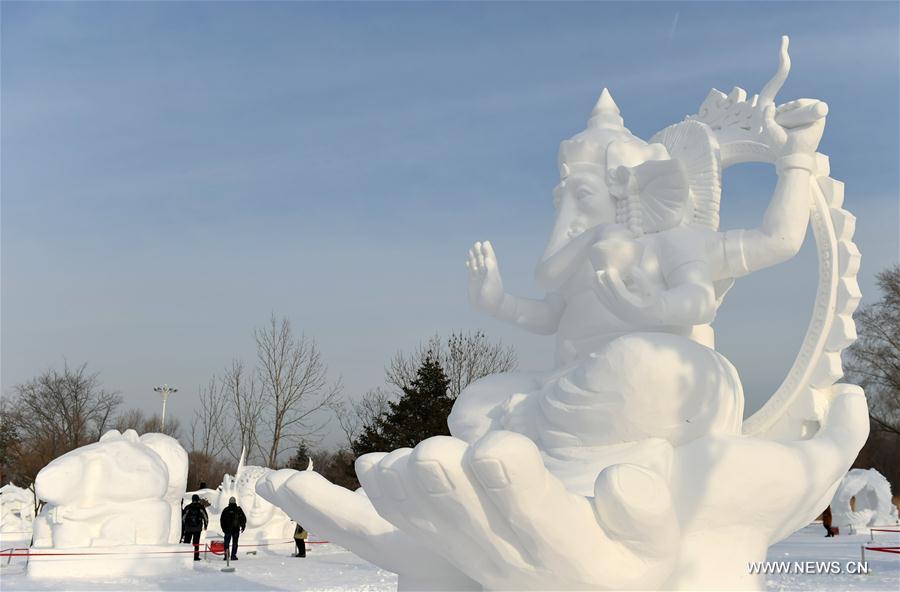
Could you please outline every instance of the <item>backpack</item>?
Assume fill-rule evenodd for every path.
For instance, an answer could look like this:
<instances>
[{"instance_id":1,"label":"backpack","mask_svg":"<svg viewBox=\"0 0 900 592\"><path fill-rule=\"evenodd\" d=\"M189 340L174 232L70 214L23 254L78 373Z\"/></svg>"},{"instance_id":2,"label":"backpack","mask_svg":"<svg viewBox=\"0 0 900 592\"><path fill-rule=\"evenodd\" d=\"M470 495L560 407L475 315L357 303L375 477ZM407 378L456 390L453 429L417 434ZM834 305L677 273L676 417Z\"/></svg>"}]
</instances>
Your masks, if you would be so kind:
<instances>
[{"instance_id":1,"label":"backpack","mask_svg":"<svg viewBox=\"0 0 900 592\"><path fill-rule=\"evenodd\" d=\"M197 530L201 530L203 524L202 507L198 504L192 503L186 508L185 521L185 530L192 531Z\"/></svg>"}]
</instances>

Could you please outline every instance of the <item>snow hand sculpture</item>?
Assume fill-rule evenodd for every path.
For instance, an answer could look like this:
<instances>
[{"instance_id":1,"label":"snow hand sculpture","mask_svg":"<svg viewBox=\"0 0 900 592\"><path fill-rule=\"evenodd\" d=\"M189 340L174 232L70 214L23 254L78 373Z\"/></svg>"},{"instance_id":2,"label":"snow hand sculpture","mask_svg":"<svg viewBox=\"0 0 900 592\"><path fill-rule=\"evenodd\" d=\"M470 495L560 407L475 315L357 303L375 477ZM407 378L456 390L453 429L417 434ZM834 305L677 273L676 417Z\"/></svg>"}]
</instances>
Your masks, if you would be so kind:
<instances>
[{"instance_id":1,"label":"snow hand sculpture","mask_svg":"<svg viewBox=\"0 0 900 592\"><path fill-rule=\"evenodd\" d=\"M558 216L535 276L547 293L543 299L518 298L505 292L495 249L489 241L477 242L468 254L469 298L477 308L535 333L556 335L556 367L549 373L511 373L478 380L460 394L448 421L452 437L432 437L413 448L359 458L356 468L366 496L337 488L317 476L278 472L261 481L257 491L323 534L400 576L400 587L461 588L464 581L490 589L748 589L764 585L746 569L748 562L764 559L766 548L812 520L825 506L868 434L867 407L860 388L840 384L840 352L856 338L851 315L860 298L854 279L860 256L852 242L853 216L841 208L843 186L828 177L827 158L815 152L824 129L827 105L807 98L776 106L774 100L791 66L783 38L780 69L758 95L712 91L696 115L661 131L648 143L631 134L605 88L584 131L559 146L560 181L553 193ZM796 361L780 389L756 414L743 421L743 393L736 369L716 350L711 322L735 279L788 259L798 252L811 221L819 250L821 275L812 323ZM719 231L722 169L749 160L774 163L779 180L759 228Z\"/></svg>"}]
</instances>

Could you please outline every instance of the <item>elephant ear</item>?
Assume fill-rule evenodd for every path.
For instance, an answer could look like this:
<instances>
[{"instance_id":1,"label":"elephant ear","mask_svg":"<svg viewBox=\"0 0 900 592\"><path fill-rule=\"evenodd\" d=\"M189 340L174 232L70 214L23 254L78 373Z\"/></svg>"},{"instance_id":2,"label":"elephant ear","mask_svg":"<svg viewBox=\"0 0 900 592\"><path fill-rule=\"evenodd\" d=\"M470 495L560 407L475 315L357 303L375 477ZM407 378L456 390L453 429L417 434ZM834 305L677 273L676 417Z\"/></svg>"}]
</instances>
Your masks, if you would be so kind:
<instances>
[{"instance_id":1,"label":"elephant ear","mask_svg":"<svg viewBox=\"0 0 900 592\"><path fill-rule=\"evenodd\" d=\"M683 163L678 160L650 160L633 167L619 167L611 178L610 191L617 199L617 222L625 225L636 235L660 232L691 221L693 208L688 178Z\"/></svg>"},{"instance_id":2,"label":"elephant ear","mask_svg":"<svg viewBox=\"0 0 900 592\"><path fill-rule=\"evenodd\" d=\"M718 231L721 194L722 168L718 140L709 126L697 120L686 120L680 123L672 125L662 130L652 137L651 141L663 144L672 158L683 163L689 186L693 205L693 222Z\"/></svg>"}]
</instances>

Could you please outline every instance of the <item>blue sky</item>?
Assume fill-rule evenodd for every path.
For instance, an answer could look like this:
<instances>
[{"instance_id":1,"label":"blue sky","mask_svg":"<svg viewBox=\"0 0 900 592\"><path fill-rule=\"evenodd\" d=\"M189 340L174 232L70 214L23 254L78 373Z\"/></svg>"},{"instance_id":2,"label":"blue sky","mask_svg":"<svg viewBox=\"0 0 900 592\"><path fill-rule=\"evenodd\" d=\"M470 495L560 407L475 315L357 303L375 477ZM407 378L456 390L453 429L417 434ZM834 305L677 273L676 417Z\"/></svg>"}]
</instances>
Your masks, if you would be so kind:
<instances>
[{"instance_id":1,"label":"blue sky","mask_svg":"<svg viewBox=\"0 0 900 592\"><path fill-rule=\"evenodd\" d=\"M464 254L474 240L492 239L510 292L536 297L532 271L551 229L557 143L582 129L601 88L609 87L632 131L645 138L697 109L711 87L757 92L776 69L779 35L790 34L793 70L779 98L815 97L827 101L831 110L821 150L831 156L833 176L846 182L846 207L857 214L863 294L872 300L875 272L898 260L898 7L897 3L401 3L2 3L2 390L55 365L86 362L131 405L155 412L160 403L151 386L165 381L183 389L170 403L170 411L188 423L198 387L235 357L252 358L252 330L275 312L318 341L334 377L341 375L350 398L381 382L383 365L397 349L408 349L434 332L481 328L515 346L526 369L548 366L552 340L521 333L468 309ZM738 283L717 318L719 347L741 371L751 408L776 388L798 350L812 306L816 269L809 241L798 259ZM775 183L771 167L749 165L726 173L722 227L756 226Z\"/></svg>"}]
</instances>

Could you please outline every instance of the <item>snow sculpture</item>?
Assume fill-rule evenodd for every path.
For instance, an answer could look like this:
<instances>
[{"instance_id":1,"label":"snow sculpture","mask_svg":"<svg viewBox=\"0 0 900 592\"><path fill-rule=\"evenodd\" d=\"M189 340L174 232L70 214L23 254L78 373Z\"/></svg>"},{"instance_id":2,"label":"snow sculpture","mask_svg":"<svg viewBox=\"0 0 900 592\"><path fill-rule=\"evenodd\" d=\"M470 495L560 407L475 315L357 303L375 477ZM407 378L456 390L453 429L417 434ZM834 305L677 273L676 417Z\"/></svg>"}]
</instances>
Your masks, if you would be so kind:
<instances>
[{"instance_id":1,"label":"snow sculpture","mask_svg":"<svg viewBox=\"0 0 900 592\"><path fill-rule=\"evenodd\" d=\"M243 544L259 543L270 541L291 539L294 531L294 524L291 518L280 508L274 505L256 492L257 483L274 470L264 467L244 465L244 455L242 454L235 476L225 475L222 483L208 512L210 517L210 533L222 534L219 519L222 512L228 504L229 498L234 496L247 517L247 526L240 539Z\"/></svg>"},{"instance_id":2,"label":"snow sculpture","mask_svg":"<svg viewBox=\"0 0 900 592\"><path fill-rule=\"evenodd\" d=\"M549 373L508 373L472 383L457 399L448 423L453 437L433 437L412 448L362 456L355 465L363 491L346 491L309 472L277 471L262 480L256 490L306 525L399 576L399 589L763 589L762 578L748 574L747 563L764 560L767 547L812 521L822 511L868 435L867 403L860 388L835 382L841 377L840 352L856 338L852 314L859 300L853 215L842 209L842 184L829 178L827 157L815 152L825 127L826 104L806 98L776 106L775 100L791 64L783 38L779 70L758 95L712 90L697 114L656 134L648 144L628 131L610 92L604 89L583 132L562 143L559 153L560 182L553 192L557 218L535 276L547 295L536 301L506 294L492 243L477 242L468 254L469 296L474 305L497 318L556 339L556 367ZM801 350L783 385L757 413L743 421L743 392L737 370L716 350L711 322L735 279L792 258L812 225L818 249L820 278L813 317ZM750 161L773 163L779 180L759 228L719 230L722 170Z\"/></svg>"},{"instance_id":3,"label":"snow sculpture","mask_svg":"<svg viewBox=\"0 0 900 592\"><path fill-rule=\"evenodd\" d=\"M899 524L898 508L893 504L890 484L884 476L875 469L853 469L848 472L839 485L831 503L832 511L832 524L843 533L853 534L867 531L872 527ZM855 498L855 511L851 506L851 498Z\"/></svg>"},{"instance_id":4,"label":"snow sculpture","mask_svg":"<svg viewBox=\"0 0 900 592\"><path fill-rule=\"evenodd\" d=\"M11 535L30 535L34 516L34 499L31 491L15 486L12 482L0 488L0 534ZM12 538L24 538L19 536Z\"/></svg>"},{"instance_id":5,"label":"snow sculpture","mask_svg":"<svg viewBox=\"0 0 900 592\"><path fill-rule=\"evenodd\" d=\"M64 577L120 574L135 575L155 573L168 568L181 568L185 556L174 553L155 556L151 562L140 554L183 551L181 546L167 546L178 542L180 534L180 503L187 476L187 454L177 441L163 434L146 434L140 438L134 430L109 430L95 443L80 447L54 460L39 472L35 482L36 496L47 504L35 520L33 549L37 551L66 550L67 555L38 555L29 562L29 575L35 577ZM117 556L100 561L104 553L114 551ZM123 548L135 554L123 553Z\"/></svg>"}]
</instances>

